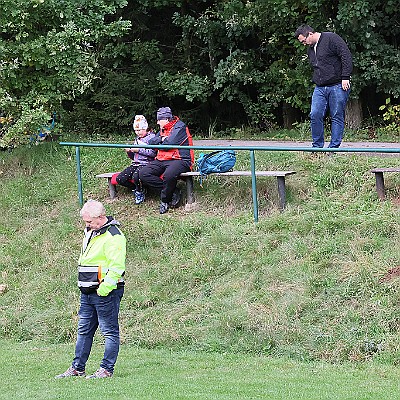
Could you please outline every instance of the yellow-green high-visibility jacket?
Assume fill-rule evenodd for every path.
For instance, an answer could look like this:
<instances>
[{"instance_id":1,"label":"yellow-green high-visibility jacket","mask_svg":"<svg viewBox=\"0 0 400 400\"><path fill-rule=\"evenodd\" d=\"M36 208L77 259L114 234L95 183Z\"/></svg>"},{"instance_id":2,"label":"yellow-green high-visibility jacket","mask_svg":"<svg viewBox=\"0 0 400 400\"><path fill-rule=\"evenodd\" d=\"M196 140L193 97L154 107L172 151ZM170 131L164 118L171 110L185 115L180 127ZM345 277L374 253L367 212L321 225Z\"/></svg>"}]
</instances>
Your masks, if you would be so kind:
<instances>
[{"instance_id":1,"label":"yellow-green high-visibility jacket","mask_svg":"<svg viewBox=\"0 0 400 400\"><path fill-rule=\"evenodd\" d=\"M110 217L108 217L108 222L98 230L90 232L86 227L81 253L79 258L78 277L78 286L83 294L94 293L97 289L101 290L102 296L109 294L112 290L116 289L118 284L123 284L125 271L126 247L126 241L125 237L119 228L119 222Z\"/></svg>"}]
</instances>

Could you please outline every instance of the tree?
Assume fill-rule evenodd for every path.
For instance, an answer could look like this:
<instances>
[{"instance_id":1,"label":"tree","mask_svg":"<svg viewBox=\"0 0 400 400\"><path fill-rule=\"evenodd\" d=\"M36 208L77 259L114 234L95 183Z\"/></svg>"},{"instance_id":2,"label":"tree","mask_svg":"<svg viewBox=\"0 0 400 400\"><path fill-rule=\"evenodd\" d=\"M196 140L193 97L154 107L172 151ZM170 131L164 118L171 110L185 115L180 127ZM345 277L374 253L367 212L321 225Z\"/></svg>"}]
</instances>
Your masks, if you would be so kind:
<instances>
[{"instance_id":1,"label":"tree","mask_svg":"<svg viewBox=\"0 0 400 400\"><path fill-rule=\"evenodd\" d=\"M2 141L10 143L17 137L16 132L31 132L54 108L63 110L63 123L76 130L79 123L85 131L114 133L128 132L132 116L137 113L154 116L157 107L168 105L188 122L194 133L219 132L242 125L251 126L255 132L284 124L288 126L294 121L307 116L312 92L311 69L305 56L305 48L292 36L295 29L305 21L319 31L335 31L347 41L354 58L351 99L348 116L353 128L360 124L363 110L373 106L376 112L387 96L395 98L400 95L400 59L398 55L400 28L397 19L400 0L381 2L377 0L334 0L330 2L319 0L161 0L29 0L3 0L4 5L1 20L0 48L3 60L0 66L0 108L15 117L16 121Z\"/></svg>"},{"instance_id":2,"label":"tree","mask_svg":"<svg viewBox=\"0 0 400 400\"><path fill-rule=\"evenodd\" d=\"M354 57L353 86L348 116L352 126L357 128L362 118L362 108L370 104L371 93L383 93L398 97L400 88L399 81L400 62L398 47L400 26L397 20L400 1L393 0L382 3L377 0L338 0L331 2L312 0L305 2L297 0L257 0L251 1L230 0L213 2L199 15L177 15L173 20L182 27L182 37L192 42L196 39L196 54L204 55L202 67L196 66L199 83L203 74L207 74L207 82L211 87L211 96L219 93L220 99L241 105L250 123L265 125L264 121L279 117L279 112L293 113L297 110L308 112L309 100L312 89L311 70L304 56L304 48L293 37L294 30L305 21L319 31L335 31L347 41Z\"/></svg>"},{"instance_id":3,"label":"tree","mask_svg":"<svg viewBox=\"0 0 400 400\"><path fill-rule=\"evenodd\" d=\"M336 18L336 25L348 39L353 54L355 70L353 77L353 104L358 109L373 107L379 107L379 102L388 96L399 97L400 93L400 59L399 55L400 27L398 20L398 10L400 6L400 0L389 0L384 2L376 0L363 1L359 0L350 2L341 1ZM378 104L372 102L377 98L379 99Z\"/></svg>"},{"instance_id":4,"label":"tree","mask_svg":"<svg viewBox=\"0 0 400 400\"><path fill-rule=\"evenodd\" d=\"M0 36L0 52L2 59L0 67L0 110L14 121L3 134L0 143L0 147L7 147L26 141L26 136L36 132L38 128L48 119L52 111L60 109L62 100L71 99L88 90L96 78L99 56L99 46L107 38L120 36L130 28L130 22L120 19L114 20L110 17L119 9L128 3L124 0L2 0L2 11L0 15L0 24L2 28Z\"/></svg>"}]
</instances>

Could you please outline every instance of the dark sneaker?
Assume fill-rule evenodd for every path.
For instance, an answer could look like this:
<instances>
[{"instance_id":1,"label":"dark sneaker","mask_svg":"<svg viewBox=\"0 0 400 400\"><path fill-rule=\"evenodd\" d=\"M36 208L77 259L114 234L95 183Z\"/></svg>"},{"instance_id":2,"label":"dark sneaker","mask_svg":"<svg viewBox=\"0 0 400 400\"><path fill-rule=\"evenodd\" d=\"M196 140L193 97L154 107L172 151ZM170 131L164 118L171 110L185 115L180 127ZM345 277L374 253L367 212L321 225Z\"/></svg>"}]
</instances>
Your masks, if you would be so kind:
<instances>
[{"instance_id":1,"label":"dark sneaker","mask_svg":"<svg viewBox=\"0 0 400 400\"><path fill-rule=\"evenodd\" d=\"M105 369L101 367L93 374L86 377L86 379L99 378L108 378L112 377L113 374Z\"/></svg>"},{"instance_id":2,"label":"dark sneaker","mask_svg":"<svg viewBox=\"0 0 400 400\"><path fill-rule=\"evenodd\" d=\"M170 205L172 209L178 207L179 204L181 199L181 190L178 188L177 187L174 191Z\"/></svg>"},{"instance_id":3,"label":"dark sneaker","mask_svg":"<svg viewBox=\"0 0 400 400\"><path fill-rule=\"evenodd\" d=\"M135 204L139 205L139 204L143 203L145 199L145 195L144 191L140 191L136 190L134 191L135 199Z\"/></svg>"},{"instance_id":4,"label":"dark sneaker","mask_svg":"<svg viewBox=\"0 0 400 400\"><path fill-rule=\"evenodd\" d=\"M160 214L163 214L167 212L169 207L168 204L169 203L160 202L159 210Z\"/></svg>"},{"instance_id":5,"label":"dark sneaker","mask_svg":"<svg viewBox=\"0 0 400 400\"><path fill-rule=\"evenodd\" d=\"M56 379L70 377L76 376L79 377L84 377L85 375L85 371L79 371L74 368L71 366L63 373L59 375L55 376Z\"/></svg>"}]
</instances>

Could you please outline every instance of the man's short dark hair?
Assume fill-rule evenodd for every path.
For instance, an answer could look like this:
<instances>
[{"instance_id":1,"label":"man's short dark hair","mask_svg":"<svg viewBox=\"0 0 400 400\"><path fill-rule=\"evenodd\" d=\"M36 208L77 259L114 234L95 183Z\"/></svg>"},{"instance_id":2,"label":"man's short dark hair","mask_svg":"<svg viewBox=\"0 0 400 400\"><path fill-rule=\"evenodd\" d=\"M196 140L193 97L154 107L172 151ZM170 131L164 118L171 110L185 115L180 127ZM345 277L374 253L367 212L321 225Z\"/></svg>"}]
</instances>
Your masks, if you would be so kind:
<instances>
[{"instance_id":1,"label":"man's short dark hair","mask_svg":"<svg viewBox=\"0 0 400 400\"><path fill-rule=\"evenodd\" d=\"M301 35L305 37L307 37L309 33L315 33L315 30L310 26L306 24L302 24L304 25L299 26L294 34L295 38L298 38L300 34Z\"/></svg>"}]
</instances>

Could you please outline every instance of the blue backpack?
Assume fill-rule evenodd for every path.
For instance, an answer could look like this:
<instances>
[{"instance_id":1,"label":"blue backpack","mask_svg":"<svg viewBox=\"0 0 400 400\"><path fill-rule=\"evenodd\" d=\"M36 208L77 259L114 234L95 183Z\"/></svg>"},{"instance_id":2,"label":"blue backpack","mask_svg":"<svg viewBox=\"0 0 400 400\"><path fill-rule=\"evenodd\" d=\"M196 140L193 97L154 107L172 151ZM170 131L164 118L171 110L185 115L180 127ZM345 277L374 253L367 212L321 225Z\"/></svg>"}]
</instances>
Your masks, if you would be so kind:
<instances>
[{"instance_id":1,"label":"blue backpack","mask_svg":"<svg viewBox=\"0 0 400 400\"><path fill-rule=\"evenodd\" d=\"M227 172L233 169L236 161L236 153L232 150L224 150L220 151L217 151L206 154L200 153L199 157L196 161L197 166L197 170L200 174L202 178L203 177L212 173L220 173Z\"/></svg>"}]
</instances>

